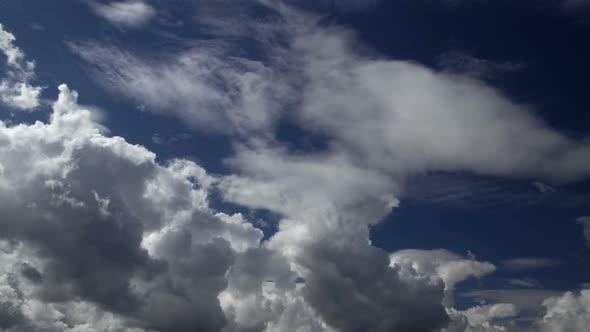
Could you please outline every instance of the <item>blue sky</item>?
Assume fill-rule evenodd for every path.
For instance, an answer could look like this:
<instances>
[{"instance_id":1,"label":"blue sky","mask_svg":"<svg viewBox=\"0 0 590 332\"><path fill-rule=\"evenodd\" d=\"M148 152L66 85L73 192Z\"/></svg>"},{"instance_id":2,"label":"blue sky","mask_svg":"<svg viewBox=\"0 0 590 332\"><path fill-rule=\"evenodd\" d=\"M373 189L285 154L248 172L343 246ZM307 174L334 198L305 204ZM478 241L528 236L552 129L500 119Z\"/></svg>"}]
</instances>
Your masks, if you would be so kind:
<instances>
[{"instance_id":1,"label":"blue sky","mask_svg":"<svg viewBox=\"0 0 590 332\"><path fill-rule=\"evenodd\" d=\"M590 323L590 124L588 95L590 3L584 0L496 1L460 0L389 1L191 0L21 0L0 0L0 242L2 266L0 270L0 331L407 331L468 332L491 331L584 331Z\"/></svg>"}]
</instances>

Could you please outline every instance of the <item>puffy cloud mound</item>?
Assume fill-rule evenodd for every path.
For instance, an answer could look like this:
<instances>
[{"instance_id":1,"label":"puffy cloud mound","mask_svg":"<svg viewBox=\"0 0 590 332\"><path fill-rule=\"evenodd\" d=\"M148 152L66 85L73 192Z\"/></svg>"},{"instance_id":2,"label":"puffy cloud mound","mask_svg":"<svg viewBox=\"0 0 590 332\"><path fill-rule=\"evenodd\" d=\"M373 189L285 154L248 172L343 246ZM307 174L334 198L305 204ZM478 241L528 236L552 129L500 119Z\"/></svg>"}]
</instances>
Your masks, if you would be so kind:
<instances>
[{"instance_id":1,"label":"puffy cloud mound","mask_svg":"<svg viewBox=\"0 0 590 332\"><path fill-rule=\"evenodd\" d=\"M512 304L500 303L500 304L477 306L464 311L460 311L453 309L448 310L451 320L448 328L442 330L442 332L503 332L510 331L504 326L500 325L496 325L492 322L498 320L515 317L518 313L516 307Z\"/></svg>"},{"instance_id":2,"label":"puffy cloud mound","mask_svg":"<svg viewBox=\"0 0 590 332\"><path fill-rule=\"evenodd\" d=\"M164 166L155 162L155 155L142 147L130 144L120 137L106 137L102 127L93 120L93 114L77 104L77 94L61 84L58 100L53 104L53 113L49 122L8 126L0 121L0 232L2 240L0 289L2 294L0 326L7 331L35 330L62 331L70 329L76 331L97 329L102 330L101 326L144 328L150 330L186 330L217 331L226 326L227 321L217 296L227 287L226 273L248 248L258 248L262 233L238 215L231 216L211 210L207 204L207 190L214 180L195 164L185 160L174 160ZM294 285L295 277L288 280Z\"/></svg>"},{"instance_id":3,"label":"puffy cloud mound","mask_svg":"<svg viewBox=\"0 0 590 332\"><path fill-rule=\"evenodd\" d=\"M542 305L546 308L546 312L539 324L539 330L545 332L565 332L582 331L587 330L590 325L590 290L583 290L577 295L571 292L567 292L561 296L552 297L544 301Z\"/></svg>"},{"instance_id":4,"label":"puffy cloud mound","mask_svg":"<svg viewBox=\"0 0 590 332\"><path fill-rule=\"evenodd\" d=\"M284 216L279 225L279 231L268 241L268 246L288 257L294 270L306 281L302 289L303 297L328 325L342 331L429 331L446 326L448 317L442 305L444 284L438 277L421 275L412 271L403 270L397 266L391 266L386 252L370 245L368 226L377 222L397 204L392 191L396 186L389 178L377 172L353 166L344 159L337 156L286 156L283 150L270 147L259 147L256 151L241 149L230 164L241 170L242 174L223 178L221 187L227 199L246 205L275 211Z\"/></svg>"},{"instance_id":5,"label":"puffy cloud mound","mask_svg":"<svg viewBox=\"0 0 590 332\"><path fill-rule=\"evenodd\" d=\"M0 23L0 51L6 58L6 71L4 76L0 82L0 102L15 109L22 110L31 110L39 106L39 97L42 88L30 85L29 82L34 76L34 70L35 66L34 62L24 60L25 54L13 43L16 39L13 34L4 30L4 26Z\"/></svg>"},{"instance_id":6,"label":"puffy cloud mound","mask_svg":"<svg viewBox=\"0 0 590 332\"><path fill-rule=\"evenodd\" d=\"M446 250L441 249L437 250L404 250L396 252L390 255L391 266L397 265L407 270L413 270L420 274L432 276L437 276L443 280L445 285L445 296L444 303L449 307L454 305L453 296L455 285L460 282L472 277L478 278L495 271L495 266L487 262L479 262L473 259L464 258Z\"/></svg>"}]
</instances>

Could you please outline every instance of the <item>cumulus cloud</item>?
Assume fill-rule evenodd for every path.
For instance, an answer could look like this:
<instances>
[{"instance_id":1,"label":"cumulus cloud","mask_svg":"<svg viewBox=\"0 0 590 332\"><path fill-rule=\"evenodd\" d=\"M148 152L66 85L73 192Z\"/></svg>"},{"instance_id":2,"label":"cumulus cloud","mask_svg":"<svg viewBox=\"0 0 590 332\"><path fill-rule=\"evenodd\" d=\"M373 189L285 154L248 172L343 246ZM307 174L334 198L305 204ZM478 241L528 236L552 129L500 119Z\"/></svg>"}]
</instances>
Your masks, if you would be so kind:
<instances>
[{"instance_id":1,"label":"cumulus cloud","mask_svg":"<svg viewBox=\"0 0 590 332\"><path fill-rule=\"evenodd\" d=\"M119 0L106 3L99 2L95 0L89 0L88 3L95 14L110 22L111 24L123 27L130 27L135 28L143 26L151 20L156 14L156 10L143 0L127 0L119 1Z\"/></svg>"},{"instance_id":2,"label":"cumulus cloud","mask_svg":"<svg viewBox=\"0 0 590 332\"><path fill-rule=\"evenodd\" d=\"M504 325L496 325L495 321L501 320L514 317L519 313L513 304L503 303L490 305L478 306L462 311L451 309L448 310L450 316L452 320L449 328L443 330L443 332L504 332L508 330Z\"/></svg>"},{"instance_id":3,"label":"cumulus cloud","mask_svg":"<svg viewBox=\"0 0 590 332\"><path fill-rule=\"evenodd\" d=\"M252 207L263 208L278 212L284 216L279 225L279 231L269 241L269 247L279 251L292 262L293 269L306 281L302 291L305 300L314 308L327 324L341 331L357 331L361 330L390 331L404 330L429 331L446 325L447 317L442 305L444 286L438 277L422 275L393 266L389 266L389 258L385 252L370 245L368 238L368 225L377 222L397 204L390 190L395 187L388 178L370 170L354 167L338 156L296 157L285 155L281 149L259 147L256 151L242 149L229 163L243 174L226 177L222 182L221 187L226 199Z\"/></svg>"},{"instance_id":4,"label":"cumulus cloud","mask_svg":"<svg viewBox=\"0 0 590 332\"><path fill-rule=\"evenodd\" d=\"M397 265L414 270L420 274L433 275L437 276L443 280L445 285L445 298L443 303L450 308L454 305L454 299L453 297L455 285L469 278L479 278L492 272L496 269L493 264L486 262L479 262L470 258L465 258L443 249L437 250L404 250L396 252L390 255L391 266Z\"/></svg>"},{"instance_id":5,"label":"cumulus cloud","mask_svg":"<svg viewBox=\"0 0 590 332\"><path fill-rule=\"evenodd\" d=\"M39 98L42 88L34 86L29 83L34 77L35 62L25 60L25 56L21 49L14 45L16 39L13 34L5 30L3 25L0 23L0 52L6 57L6 71L0 81L0 102L12 108L20 110L32 110L39 106Z\"/></svg>"},{"instance_id":6,"label":"cumulus cloud","mask_svg":"<svg viewBox=\"0 0 590 332\"><path fill-rule=\"evenodd\" d=\"M538 323L539 331L546 332L556 332L585 331L590 325L590 290L582 290L578 295L571 292L567 292L560 296L553 297L543 301L543 305L547 310L541 321Z\"/></svg>"},{"instance_id":7,"label":"cumulus cloud","mask_svg":"<svg viewBox=\"0 0 590 332\"><path fill-rule=\"evenodd\" d=\"M115 328L133 327L149 330L189 330L218 331L228 324L217 296L227 287L226 275L233 263L249 248L257 248L263 233L246 222L241 215L229 215L211 210L207 202L207 191L214 181L202 168L187 160L174 160L166 165L156 163L154 154L142 147L130 144L120 137L106 137L101 126L94 122L91 112L77 104L77 93L62 85L49 122L8 126L0 121L0 198L2 246L0 287L3 301L0 324L7 331L36 330L59 331L102 330L101 326Z\"/></svg>"}]
</instances>

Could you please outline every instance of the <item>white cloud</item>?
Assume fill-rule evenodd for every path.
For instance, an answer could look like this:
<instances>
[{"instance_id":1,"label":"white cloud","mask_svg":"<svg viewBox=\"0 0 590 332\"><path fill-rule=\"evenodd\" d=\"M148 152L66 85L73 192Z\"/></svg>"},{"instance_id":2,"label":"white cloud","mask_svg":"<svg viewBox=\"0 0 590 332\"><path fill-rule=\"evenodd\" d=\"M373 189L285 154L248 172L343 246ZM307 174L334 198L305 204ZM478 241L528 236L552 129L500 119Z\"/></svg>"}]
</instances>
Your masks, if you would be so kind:
<instances>
[{"instance_id":1,"label":"white cloud","mask_svg":"<svg viewBox=\"0 0 590 332\"><path fill-rule=\"evenodd\" d=\"M481 81L463 76L436 72L420 65L408 62L364 57L354 51L350 32L339 28L310 28L297 39L295 44L304 59L306 76L310 83L305 87L301 118L305 125L333 138L333 145L367 164L380 170L402 176L432 171L467 171L479 174L532 177L537 176L557 181L575 180L588 176L590 168L590 146L582 141L575 141L551 129L529 111L530 107L512 102L499 91Z\"/></svg>"},{"instance_id":2,"label":"white cloud","mask_svg":"<svg viewBox=\"0 0 590 332\"><path fill-rule=\"evenodd\" d=\"M582 290L578 295L571 292L567 292L563 295L550 298L544 301L542 305L546 308L546 312L539 324L539 331L546 332L565 332L582 331L587 330L590 325L590 290Z\"/></svg>"},{"instance_id":3,"label":"white cloud","mask_svg":"<svg viewBox=\"0 0 590 332\"><path fill-rule=\"evenodd\" d=\"M341 331L353 331L366 330L385 331L412 328L422 332L445 326L448 319L442 305L444 286L438 277L421 275L395 266L390 268L387 254L369 243L368 225L376 223L397 204L392 191L396 186L387 177L373 171L353 166L342 156L289 156L281 149L260 146L255 150L242 148L229 163L243 174L230 176L222 180L221 189L227 199L247 206L267 209L280 213L283 217L279 224L279 231L268 242L269 248L276 249L289 259L294 271L305 280L305 286L302 290L305 301L331 326ZM414 317L421 317L420 322Z\"/></svg>"},{"instance_id":4,"label":"white cloud","mask_svg":"<svg viewBox=\"0 0 590 332\"><path fill-rule=\"evenodd\" d=\"M498 304L479 306L474 307L464 311L449 309L448 311L452 321L449 328L441 330L443 332L501 332L510 331L505 326L496 324L495 321L514 317L519 313L513 304L503 303Z\"/></svg>"},{"instance_id":5,"label":"white cloud","mask_svg":"<svg viewBox=\"0 0 590 332\"><path fill-rule=\"evenodd\" d=\"M6 303L1 306L0 325L8 331L33 330L64 331L66 322L74 331L101 330L109 325L113 328L133 327L151 329L219 330L227 324L226 318L217 296L226 288L226 274L236 258L248 249L258 247L262 234L240 215L229 215L210 210L207 201L207 192L216 180L195 164L185 160L174 160L164 166L155 162L155 155L143 147L130 144L120 137L106 137L102 126L94 122L92 113L77 103L77 93L62 85L49 122L8 126L0 121L0 211L0 232L3 241L1 257L2 264L0 288ZM19 294L19 298L12 298L10 294Z\"/></svg>"},{"instance_id":6,"label":"white cloud","mask_svg":"<svg viewBox=\"0 0 590 332\"><path fill-rule=\"evenodd\" d=\"M455 285L470 278L479 278L495 271L495 266L487 262L480 262L469 258L465 258L443 249L436 250L403 250L390 254L391 265L398 265L408 269L415 270L418 274L434 275L439 277L445 282L445 298L443 302L446 306L450 307L454 305L454 293Z\"/></svg>"},{"instance_id":7,"label":"white cloud","mask_svg":"<svg viewBox=\"0 0 590 332\"><path fill-rule=\"evenodd\" d=\"M88 3L96 14L104 19L117 26L137 28L146 24L156 15L156 10L151 6L142 0L118 0L110 2L106 4L93 0L89 0Z\"/></svg>"},{"instance_id":8,"label":"white cloud","mask_svg":"<svg viewBox=\"0 0 590 332\"><path fill-rule=\"evenodd\" d=\"M7 58L6 66L7 70L4 76L0 81L0 102L15 109L22 110L32 110L39 106L39 98L42 88L30 85L29 81L34 78L34 70L35 66L34 62L25 60L25 55L18 47L14 45L15 37L12 33L4 30L4 26L0 23L0 52Z\"/></svg>"},{"instance_id":9,"label":"white cloud","mask_svg":"<svg viewBox=\"0 0 590 332\"><path fill-rule=\"evenodd\" d=\"M522 312L537 314L542 308L542 302L547 298L560 295L562 293L556 291L541 289L484 289L462 293L461 296L481 302L502 303L513 303L521 313Z\"/></svg>"},{"instance_id":10,"label":"white cloud","mask_svg":"<svg viewBox=\"0 0 590 332\"><path fill-rule=\"evenodd\" d=\"M512 278L508 280L510 284L510 285L519 287L532 288L542 288L542 286L537 280L530 278L519 279L517 278Z\"/></svg>"},{"instance_id":11,"label":"white cloud","mask_svg":"<svg viewBox=\"0 0 590 332\"><path fill-rule=\"evenodd\" d=\"M115 48L107 48L92 44L72 45L74 51L97 68L96 74L105 88L117 93L122 93L149 111L175 114L193 126L207 132L218 132L234 134L250 133L254 131L265 130L273 126L283 103L287 98L286 94L288 90L276 72L261 62L228 55L224 49L214 45L203 44L164 61L155 61L128 53Z\"/></svg>"}]
</instances>

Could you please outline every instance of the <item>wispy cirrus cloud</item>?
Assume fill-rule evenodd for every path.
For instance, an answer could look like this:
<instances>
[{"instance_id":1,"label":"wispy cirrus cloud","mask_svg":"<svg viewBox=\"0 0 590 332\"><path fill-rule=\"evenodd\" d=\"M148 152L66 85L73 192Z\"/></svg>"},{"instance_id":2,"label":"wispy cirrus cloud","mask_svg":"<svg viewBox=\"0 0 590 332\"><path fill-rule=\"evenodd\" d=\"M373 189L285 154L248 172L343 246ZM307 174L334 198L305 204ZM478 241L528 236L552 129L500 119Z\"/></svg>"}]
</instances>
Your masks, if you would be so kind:
<instances>
[{"instance_id":1,"label":"wispy cirrus cloud","mask_svg":"<svg viewBox=\"0 0 590 332\"><path fill-rule=\"evenodd\" d=\"M562 263L558 259L541 257L527 257L525 258L517 258L504 260L499 263L501 267L507 270L518 271L522 271L538 269L550 268L555 267Z\"/></svg>"},{"instance_id":2,"label":"wispy cirrus cloud","mask_svg":"<svg viewBox=\"0 0 590 332\"><path fill-rule=\"evenodd\" d=\"M507 61L494 61L486 59L478 58L462 51L455 50L451 50L441 54L438 58L438 66L442 69L451 73L462 74L485 79L516 72L526 68L526 66L523 62Z\"/></svg>"}]
</instances>

